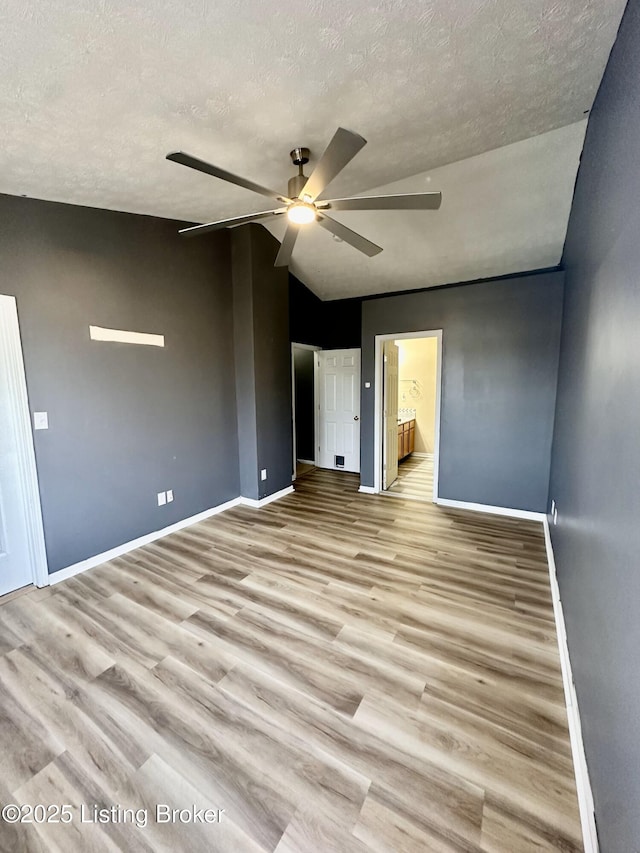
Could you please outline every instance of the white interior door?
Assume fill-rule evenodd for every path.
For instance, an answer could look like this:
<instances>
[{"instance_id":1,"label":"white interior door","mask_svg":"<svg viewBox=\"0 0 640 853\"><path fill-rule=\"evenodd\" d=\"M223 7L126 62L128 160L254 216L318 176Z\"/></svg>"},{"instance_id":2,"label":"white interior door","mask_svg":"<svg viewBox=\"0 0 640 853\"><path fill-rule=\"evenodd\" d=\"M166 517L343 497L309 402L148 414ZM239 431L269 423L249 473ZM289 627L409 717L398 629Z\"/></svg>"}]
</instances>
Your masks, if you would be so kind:
<instances>
[{"instance_id":1,"label":"white interior door","mask_svg":"<svg viewBox=\"0 0 640 853\"><path fill-rule=\"evenodd\" d=\"M319 467L330 468L355 472L360 471L360 349L346 349L344 350L323 350L318 353L319 367Z\"/></svg>"},{"instance_id":2,"label":"white interior door","mask_svg":"<svg viewBox=\"0 0 640 853\"><path fill-rule=\"evenodd\" d=\"M33 581L33 561L29 531L29 485L24 478L24 442L22 401L16 391L16 380L24 377L16 377L16 340L19 351L19 336L15 303L12 297L0 296L0 596L29 584ZM23 372L21 357L19 368Z\"/></svg>"},{"instance_id":3,"label":"white interior door","mask_svg":"<svg viewBox=\"0 0 640 853\"><path fill-rule=\"evenodd\" d=\"M383 430L384 442L383 471L383 489L388 489L398 477L398 379L399 347L392 341L385 341L383 355L383 414L384 426Z\"/></svg>"}]
</instances>

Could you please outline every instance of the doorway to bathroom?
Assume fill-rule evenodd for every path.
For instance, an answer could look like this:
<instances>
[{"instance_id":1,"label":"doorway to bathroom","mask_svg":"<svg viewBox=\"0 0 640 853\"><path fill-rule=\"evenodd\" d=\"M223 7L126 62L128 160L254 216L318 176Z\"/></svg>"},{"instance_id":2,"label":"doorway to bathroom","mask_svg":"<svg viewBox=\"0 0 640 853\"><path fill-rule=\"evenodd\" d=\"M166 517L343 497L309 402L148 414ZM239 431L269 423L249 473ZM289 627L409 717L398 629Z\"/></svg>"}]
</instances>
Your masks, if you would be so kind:
<instances>
[{"instance_id":1,"label":"doorway to bathroom","mask_svg":"<svg viewBox=\"0 0 640 853\"><path fill-rule=\"evenodd\" d=\"M438 493L442 335L441 330L376 336L376 490L388 495L428 502L436 501Z\"/></svg>"}]
</instances>

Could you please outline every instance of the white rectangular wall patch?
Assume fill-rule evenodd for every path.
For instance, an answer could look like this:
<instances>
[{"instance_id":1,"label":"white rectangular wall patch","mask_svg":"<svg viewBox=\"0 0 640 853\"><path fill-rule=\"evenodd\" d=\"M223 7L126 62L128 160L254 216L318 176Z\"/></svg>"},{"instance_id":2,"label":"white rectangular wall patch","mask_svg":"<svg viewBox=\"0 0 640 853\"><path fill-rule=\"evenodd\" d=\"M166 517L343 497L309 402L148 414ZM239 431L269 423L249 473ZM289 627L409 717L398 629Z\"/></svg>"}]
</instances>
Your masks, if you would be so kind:
<instances>
[{"instance_id":1,"label":"white rectangular wall patch","mask_svg":"<svg viewBox=\"0 0 640 853\"><path fill-rule=\"evenodd\" d=\"M90 337L92 340L154 346L165 347L164 335L112 329L89 325Z\"/></svg>"}]
</instances>

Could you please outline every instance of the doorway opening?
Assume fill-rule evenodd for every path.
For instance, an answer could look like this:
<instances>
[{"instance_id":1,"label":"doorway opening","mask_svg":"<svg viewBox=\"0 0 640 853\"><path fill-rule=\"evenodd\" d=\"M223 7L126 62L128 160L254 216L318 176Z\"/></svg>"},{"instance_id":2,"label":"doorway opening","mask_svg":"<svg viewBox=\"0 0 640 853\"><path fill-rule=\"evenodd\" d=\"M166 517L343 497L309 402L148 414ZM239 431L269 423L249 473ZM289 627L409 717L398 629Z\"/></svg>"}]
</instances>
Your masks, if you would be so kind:
<instances>
[{"instance_id":1,"label":"doorway opening","mask_svg":"<svg viewBox=\"0 0 640 853\"><path fill-rule=\"evenodd\" d=\"M375 490L387 495L427 502L437 501L438 491L442 349L442 329L422 332L390 334L376 337Z\"/></svg>"},{"instance_id":2,"label":"doorway opening","mask_svg":"<svg viewBox=\"0 0 640 853\"><path fill-rule=\"evenodd\" d=\"M317 400L318 352L322 348L305 344L291 343L292 361L292 407L293 435L293 480L313 470L317 463L317 437L318 433L317 416L318 404Z\"/></svg>"}]
</instances>

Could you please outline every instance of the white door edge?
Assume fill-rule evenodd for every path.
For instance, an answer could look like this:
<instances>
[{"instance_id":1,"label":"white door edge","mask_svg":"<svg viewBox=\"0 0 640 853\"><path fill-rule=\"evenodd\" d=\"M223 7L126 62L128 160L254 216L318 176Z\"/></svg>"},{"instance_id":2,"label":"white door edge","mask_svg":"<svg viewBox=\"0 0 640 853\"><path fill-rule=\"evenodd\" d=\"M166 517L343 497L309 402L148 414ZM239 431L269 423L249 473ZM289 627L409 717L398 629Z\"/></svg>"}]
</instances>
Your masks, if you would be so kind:
<instances>
[{"instance_id":1,"label":"white door edge","mask_svg":"<svg viewBox=\"0 0 640 853\"><path fill-rule=\"evenodd\" d=\"M398 449L398 417L399 375L399 349L394 341L385 341L383 345L382 393L383 419L384 426L382 436L383 453L382 476L382 488L386 493L397 479L399 458ZM390 440L390 432L394 435L393 441Z\"/></svg>"},{"instance_id":2,"label":"white door edge","mask_svg":"<svg viewBox=\"0 0 640 853\"><path fill-rule=\"evenodd\" d=\"M16 426L18 449L18 465L26 499L26 519L32 580L37 587L48 586L49 581L38 480L29 406L16 300L11 296L0 295L0 345L4 350L8 371L9 396L13 410L13 415Z\"/></svg>"},{"instance_id":3,"label":"white door edge","mask_svg":"<svg viewBox=\"0 0 640 853\"><path fill-rule=\"evenodd\" d=\"M319 372L320 368L319 357L319 352L314 353L314 457L314 465L318 468L320 453L319 439L320 433L320 409L319 386Z\"/></svg>"},{"instance_id":4,"label":"white door edge","mask_svg":"<svg viewBox=\"0 0 640 853\"><path fill-rule=\"evenodd\" d=\"M296 405L295 382L295 346L292 342L291 347L291 387L292 395L291 399L292 405L292 451L293 455L292 466L292 481L296 480L297 460L296 424Z\"/></svg>"}]
</instances>

